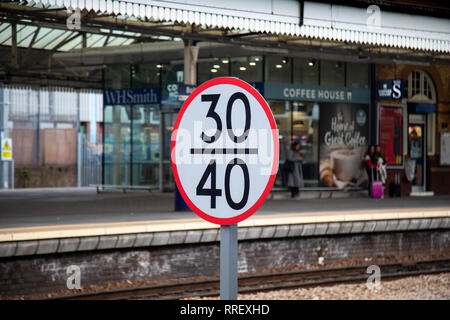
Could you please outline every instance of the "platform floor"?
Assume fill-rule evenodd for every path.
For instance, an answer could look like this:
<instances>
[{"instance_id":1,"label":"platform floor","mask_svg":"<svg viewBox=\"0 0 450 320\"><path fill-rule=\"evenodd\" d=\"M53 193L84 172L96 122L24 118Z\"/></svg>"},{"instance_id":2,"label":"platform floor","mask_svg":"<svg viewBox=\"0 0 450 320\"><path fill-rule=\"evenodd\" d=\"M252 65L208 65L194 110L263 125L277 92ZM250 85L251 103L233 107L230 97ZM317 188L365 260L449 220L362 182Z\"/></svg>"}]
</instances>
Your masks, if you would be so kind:
<instances>
[{"instance_id":1,"label":"platform floor","mask_svg":"<svg viewBox=\"0 0 450 320\"><path fill-rule=\"evenodd\" d=\"M169 223L177 220L204 221L192 212L174 212L174 195L169 193L129 192L131 193L109 192L97 194L95 188L58 188L56 189L28 189L4 190L0 191L0 230L13 228L48 227L55 229L59 226L78 225L97 225L113 223L137 224L154 220L160 222L165 221ZM276 215L303 216L347 214L370 211L380 213L394 210L398 212L445 210L450 210L450 195L448 196L412 197L374 199L361 197L337 199L279 200L266 200L262 206L251 218L256 219Z\"/></svg>"}]
</instances>

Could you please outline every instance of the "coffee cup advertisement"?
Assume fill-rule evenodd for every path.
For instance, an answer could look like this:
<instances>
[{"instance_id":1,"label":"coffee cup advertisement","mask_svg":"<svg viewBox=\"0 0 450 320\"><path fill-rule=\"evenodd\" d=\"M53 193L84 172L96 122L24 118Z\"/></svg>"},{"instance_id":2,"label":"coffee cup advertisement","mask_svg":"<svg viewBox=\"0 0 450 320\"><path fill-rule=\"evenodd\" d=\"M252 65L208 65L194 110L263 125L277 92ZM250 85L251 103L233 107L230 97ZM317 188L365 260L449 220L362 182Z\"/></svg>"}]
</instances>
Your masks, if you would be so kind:
<instances>
[{"instance_id":1,"label":"coffee cup advertisement","mask_svg":"<svg viewBox=\"0 0 450 320\"><path fill-rule=\"evenodd\" d=\"M367 185L367 175L363 169L363 159L369 143L369 111L368 105L356 104L322 103L320 106L320 127L319 131L320 147L320 186L343 188Z\"/></svg>"}]
</instances>

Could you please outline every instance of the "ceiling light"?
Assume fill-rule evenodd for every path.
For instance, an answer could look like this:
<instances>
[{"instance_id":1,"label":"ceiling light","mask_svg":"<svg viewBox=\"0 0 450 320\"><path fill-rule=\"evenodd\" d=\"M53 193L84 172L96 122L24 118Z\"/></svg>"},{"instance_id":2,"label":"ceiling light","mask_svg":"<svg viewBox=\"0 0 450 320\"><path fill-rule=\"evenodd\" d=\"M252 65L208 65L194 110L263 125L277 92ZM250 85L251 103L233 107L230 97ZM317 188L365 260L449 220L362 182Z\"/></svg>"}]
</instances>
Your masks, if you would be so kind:
<instances>
[{"instance_id":1,"label":"ceiling light","mask_svg":"<svg viewBox=\"0 0 450 320\"><path fill-rule=\"evenodd\" d=\"M287 62L287 59L283 59L282 62L284 64L288 63Z\"/></svg>"},{"instance_id":2,"label":"ceiling light","mask_svg":"<svg viewBox=\"0 0 450 320\"><path fill-rule=\"evenodd\" d=\"M254 60L258 62L259 60L260 62L260 58L259 57L255 57Z\"/></svg>"},{"instance_id":3,"label":"ceiling light","mask_svg":"<svg viewBox=\"0 0 450 320\"><path fill-rule=\"evenodd\" d=\"M242 67L244 66L240 67L241 72L242 71L245 71L246 69L246 67Z\"/></svg>"},{"instance_id":4,"label":"ceiling light","mask_svg":"<svg viewBox=\"0 0 450 320\"><path fill-rule=\"evenodd\" d=\"M221 66L216 64L213 66L215 69L219 69L220 67Z\"/></svg>"},{"instance_id":5,"label":"ceiling light","mask_svg":"<svg viewBox=\"0 0 450 320\"><path fill-rule=\"evenodd\" d=\"M223 59L222 62L224 64L228 64L229 62L229 60L227 59Z\"/></svg>"},{"instance_id":6,"label":"ceiling light","mask_svg":"<svg viewBox=\"0 0 450 320\"><path fill-rule=\"evenodd\" d=\"M281 64L277 64L275 67L278 69L281 69L282 67L282 65Z\"/></svg>"},{"instance_id":7,"label":"ceiling light","mask_svg":"<svg viewBox=\"0 0 450 320\"><path fill-rule=\"evenodd\" d=\"M256 62L252 61L253 62L249 62L250 67L251 66L255 66L256 64Z\"/></svg>"},{"instance_id":8,"label":"ceiling light","mask_svg":"<svg viewBox=\"0 0 450 320\"><path fill-rule=\"evenodd\" d=\"M155 66L157 67L155 68L161 69L163 66L161 64L159 64Z\"/></svg>"},{"instance_id":9,"label":"ceiling light","mask_svg":"<svg viewBox=\"0 0 450 320\"><path fill-rule=\"evenodd\" d=\"M213 68L214 69L209 70L213 73L215 73L219 70Z\"/></svg>"},{"instance_id":10,"label":"ceiling light","mask_svg":"<svg viewBox=\"0 0 450 320\"><path fill-rule=\"evenodd\" d=\"M312 60L308 61L308 66L313 67L315 64L315 60Z\"/></svg>"}]
</instances>

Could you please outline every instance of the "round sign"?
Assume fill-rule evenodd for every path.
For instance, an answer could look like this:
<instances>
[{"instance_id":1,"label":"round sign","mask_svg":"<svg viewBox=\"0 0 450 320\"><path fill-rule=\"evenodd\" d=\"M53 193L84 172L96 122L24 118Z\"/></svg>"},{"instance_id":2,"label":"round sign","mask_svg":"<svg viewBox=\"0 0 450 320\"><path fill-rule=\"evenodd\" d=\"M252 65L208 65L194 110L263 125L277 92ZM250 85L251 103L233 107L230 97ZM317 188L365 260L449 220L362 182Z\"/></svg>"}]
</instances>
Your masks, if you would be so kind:
<instances>
[{"instance_id":1,"label":"round sign","mask_svg":"<svg viewBox=\"0 0 450 320\"><path fill-rule=\"evenodd\" d=\"M175 123L171 143L171 157L174 176L180 193L190 208L203 219L213 223L224 225L237 223L247 218L259 208L269 193L274 182L278 167L279 146L278 135L275 120L267 103L257 90L247 83L236 78L222 77L205 82L190 95L181 108Z\"/></svg>"}]
</instances>

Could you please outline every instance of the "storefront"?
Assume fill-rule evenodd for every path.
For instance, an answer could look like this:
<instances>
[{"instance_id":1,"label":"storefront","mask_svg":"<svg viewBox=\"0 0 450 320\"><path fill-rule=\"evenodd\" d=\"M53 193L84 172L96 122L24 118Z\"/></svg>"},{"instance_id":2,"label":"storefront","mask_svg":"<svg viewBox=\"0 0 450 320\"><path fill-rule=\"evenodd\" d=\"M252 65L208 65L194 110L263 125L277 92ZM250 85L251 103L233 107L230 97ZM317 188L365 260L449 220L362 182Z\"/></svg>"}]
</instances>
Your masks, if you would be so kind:
<instances>
[{"instance_id":1,"label":"storefront","mask_svg":"<svg viewBox=\"0 0 450 320\"><path fill-rule=\"evenodd\" d=\"M447 75L450 70L448 66L439 65L420 66L404 64L376 65L377 93L377 141L386 154L388 173L386 192L389 192L389 187L392 182L400 182L402 195L417 195L448 194L450 190L446 182L450 177L450 170L443 157L439 156L440 143L445 142L441 138L448 130L449 115L448 117L449 105L446 101L448 95L447 88L442 85L440 78ZM410 177L407 173L410 166L414 170Z\"/></svg>"},{"instance_id":2,"label":"storefront","mask_svg":"<svg viewBox=\"0 0 450 320\"><path fill-rule=\"evenodd\" d=\"M153 185L158 183L160 150L159 143L160 105L161 97L159 88L148 88L146 89L110 89L104 90L104 132L103 183L107 185Z\"/></svg>"},{"instance_id":3,"label":"storefront","mask_svg":"<svg viewBox=\"0 0 450 320\"><path fill-rule=\"evenodd\" d=\"M286 153L292 141L300 142L303 160L303 173L306 187L320 186L340 188L364 186L367 182L367 177L362 169L362 161L370 140L369 104L370 100L370 92L368 88L333 87L272 83L257 83L255 87L263 89L262 93L268 101L276 120L280 135L280 163L283 163L286 157ZM276 184L281 185L280 173Z\"/></svg>"},{"instance_id":4,"label":"storefront","mask_svg":"<svg viewBox=\"0 0 450 320\"><path fill-rule=\"evenodd\" d=\"M323 186L341 188L352 186L363 186L367 180L361 165L362 159L370 140L370 111L369 64L271 56L247 56L243 57L226 57L200 60L197 65L197 84L219 76L234 76L253 84L267 100L275 117L280 135L280 164L284 162L286 151L292 141L300 141L304 160L303 168L306 187ZM192 91L193 87L183 85L183 65L175 63L132 66L112 66L105 69L104 140L105 145L104 168L104 184L155 185L165 190L173 187L170 165L170 132L183 99ZM151 99L142 103L144 91ZM276 185L282 185L281 177L277 177ZM121 93L124 88L133 88Z\"/></svg>"}]
</instances>

